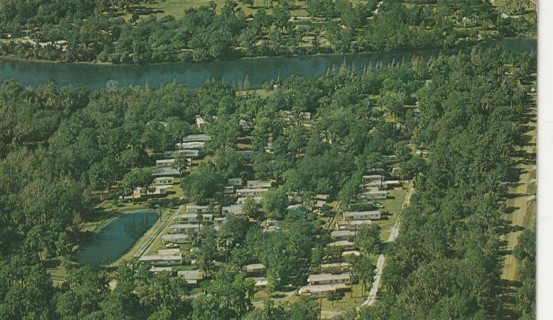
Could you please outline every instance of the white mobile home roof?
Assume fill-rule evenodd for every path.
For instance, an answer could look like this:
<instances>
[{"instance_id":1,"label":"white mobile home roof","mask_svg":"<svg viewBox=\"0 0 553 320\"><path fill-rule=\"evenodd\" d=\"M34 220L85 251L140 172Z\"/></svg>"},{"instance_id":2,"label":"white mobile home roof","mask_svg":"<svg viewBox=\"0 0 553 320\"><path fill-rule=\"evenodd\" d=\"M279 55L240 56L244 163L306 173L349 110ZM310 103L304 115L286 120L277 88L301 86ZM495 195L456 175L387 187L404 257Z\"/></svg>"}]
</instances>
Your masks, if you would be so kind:
<instances>
[{"instance_id":1,"label":"white mobile home roof","mask_svg":"<svg viewBox=\"0 0 553 320\"><path fill-rule=\"evenodd\" d=\"M381 216L381 212L377 210L373 211L356 211L344 212L343 215L344 219L349 220L360 220L375 219L379 219Z\"/></svg>"},{"instance_id":2,"label":"white mobile home roof","mask_svg":"<svg viewBox=\"0 0 553 320\"><path fill-rule=\"evenodd\" d=\"M182 259L182 255L168 255L153 254L149 255L145 255L139 258L139 261L143 262L162 261L181 261Z\"/></svg>"},{"instance_id":3,"label":"white mobile home roof","mask_svg":"<svg viewBox=\"0 0 553 320\"><path fill-rule=\"evenodd\" d=\"M182 141L183 142L203 142L211 140L211 138L209 135L205 134L196 134L192 135L189 135L183 138Z\"/></svg>"},{"instance_id":4,"label":"white mobile home roof","mask_svg":"<svg viewBox=\"0 0 553 320\"><path fill-rule=\"evenodd\" d=\"M327 246L332 247L353 247L354 245L354 243L350 241L346 240L340 240L342 241L331 242L333 243L328 243Z\"/></svg>"},{"instance_id":5,"label":"white mobile home roof","mask_svg":"<svg viewBox=\"0 0 553 320\"><path fill-rule=\"evenodd\" d=\"M324 281L349 281L351 278L351 273L333 274L328 273L325 273L321 274L317 274L309 275L308 279L307 280L308 283Z\"/></svg>"},{"instance_id":6,"label":"white mobile home roof","mask_svg":"<svg viewBox=\"0 0 553 320\"><path fill-rule=\"evenodd\" d=\"M248 180L246 186L247 184L247 188L253 189L260 188L271 188L272 184L272 181L268 180Z\"/></svg>"},{"instance_id":7,"label":"white mobile home roof","mask_svg":"<svg viewBox=\"0 0 553 320\"><path fill-rule=\"evenodd\" d=\"M355 231L345 230L337 230L331 232L331 238L351 237L355 237L356 236L356 232Z\"/></svg>"}]
</instances>

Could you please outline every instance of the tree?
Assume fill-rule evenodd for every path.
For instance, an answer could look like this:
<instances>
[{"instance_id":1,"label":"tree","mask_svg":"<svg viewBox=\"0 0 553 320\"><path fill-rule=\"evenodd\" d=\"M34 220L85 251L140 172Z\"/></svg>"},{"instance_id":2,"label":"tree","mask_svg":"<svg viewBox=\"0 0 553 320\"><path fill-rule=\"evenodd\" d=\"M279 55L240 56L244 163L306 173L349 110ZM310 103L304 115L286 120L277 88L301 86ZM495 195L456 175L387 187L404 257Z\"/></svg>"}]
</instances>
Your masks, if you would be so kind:
<instances>
[{"instance_id":1,"label":"tree","mask_svg":"<svg viewBox=\"0 0 553 320\"><path fill-rule=\"evenodd\" d=\"M244 214L250 218L258 221L263 220L264 217L261 210L261 205L252 197L247 197L244 201L242 211L243 209Z\"/></svg>"},{"instance_id":2,"label":"tree","mask_svg":"<svg viewBox=\"0 0 553 320\"><path fill-rule=\"evenodd\" d=\"M372 255L379 254L383 248L383 244L380 237L381 229L379 225L375 224L371 224L369 225L363 226L357 231L356 242L362 253L366 255Z\"/></svg>"},{"instance_id":3,"label":"tree","mask_svg":"<svg viewBox=\"0 0 553 320\"><path fill-rule=\"evenodd\" d=\"M182 178L183 173L185 173L189 166L189 158L186 157L184 153L178 153L175 158L174 166L179 170L179 176Z\"/></svg>"},{"instance_id":4,"label":"tree","mask_svg":"<svg viewBox=\"0 0 553 320\"><path fill-rule=\"evenodd\" d=\"M281 187L276 189L272 189L265 193L263 200L263 208L267 217L277 219L283 219L287 212L288 203L288 196L286 190Z\"/></svg>"}]
</instances>

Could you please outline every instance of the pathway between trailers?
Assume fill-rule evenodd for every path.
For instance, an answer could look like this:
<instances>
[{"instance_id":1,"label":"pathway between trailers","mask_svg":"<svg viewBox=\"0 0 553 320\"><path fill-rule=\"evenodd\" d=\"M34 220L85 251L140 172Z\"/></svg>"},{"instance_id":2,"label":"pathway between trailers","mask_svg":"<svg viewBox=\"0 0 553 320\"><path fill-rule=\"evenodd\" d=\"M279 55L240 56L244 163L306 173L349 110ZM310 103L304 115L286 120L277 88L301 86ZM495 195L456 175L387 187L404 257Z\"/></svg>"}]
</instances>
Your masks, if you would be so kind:
<instances>
[{"instance_id":1,"label":"pathway between trailers","mask_svg":"<svg viewBox=\"0 0 553 320\"><path fill-rule=\"evenodd\" d=\"M382 275L384 266L386 261L386 257L384 254L380 254L378 258L376 268L374 280L373 282L367 298L360 306L369 306L373 304L377 301L378 297L378 291L381 284ZM395 242L399 233L400 218L398 218L392 228L389 236L386 242ZM413 181L410 181L408 188L408 192L404 199L402 206L402 212L410 203L411 196L414 192Z\"/></svg>"}]
</instances>

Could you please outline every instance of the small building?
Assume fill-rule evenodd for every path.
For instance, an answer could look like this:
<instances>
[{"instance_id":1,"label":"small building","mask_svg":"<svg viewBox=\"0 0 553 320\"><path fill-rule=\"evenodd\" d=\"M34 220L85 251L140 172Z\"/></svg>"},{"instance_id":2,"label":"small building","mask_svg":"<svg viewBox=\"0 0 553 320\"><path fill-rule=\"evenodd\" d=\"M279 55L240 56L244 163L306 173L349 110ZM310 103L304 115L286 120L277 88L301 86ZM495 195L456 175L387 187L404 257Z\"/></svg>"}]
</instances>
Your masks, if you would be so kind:
<instances>
[{"instance_id":1,"label":"small building","mask_svg":"<svg viewBox=\"0 0 553 320\"><path fill-rule=\"evenodd\" d=\"M182 141L183 142L206 142L211 140L211 138L209 135L205 134L192 134L194 135L189 135L183 138Z\"/></svg>"},{"instance_id":2,"label":"small building","mask_svg":"<svg viewBox=\"0 0 553 320\"><path fill-rule=\"evenodd\" d=\"M314 198L312 199L317 200L324 201L328 201L330 197L330 195L324 194L318 194L312 197Z\"/></svg>"},{"instance_id":3,"label":"small building","mask_svg":"<svg viewBox=\"0 0 553 320\"><path fill-rule=\"evenodd\" d=\"M191 149L184 149L182 150L174 150L164 151L163 154L165 157L172 158L176 157L181 155L188 158L195 158L199 157L199 150Z\"/></svg>"},{"instance_id":4,"label":"small building","mask_svg":"<svg viewBox=\"0 0 553 320\"><path fill-rule=\"evenodd\" d=\"M346 284L328 284L324 285L312 285L304 286L299 289L298 293L303 296L317 297L326 297L338 291L346 291L351 287Z\"/></svg>"},{"instance_id":5,"label":"small building","mask_svg":"<svg viewBox=\"0 0 553 320\"><path fill-rule=\"evenodd\" d=\"M226 223L227 219L226 217L218 217L214 218L213 223L216 230L217 228L217 230L223 225Z\"/></svg>"},{"instance_id":6,"label":"small building","mask_svg":"<svg viewBox=\"0 0 553 320\"><path fill-rule=\"evenodd\" d=\"M335 263L321 264L321 271L329 273L341 273L345 271L349 271L351 268L351 263L341 262L339 263Z\"/></svg>"},{"instance_id":7,"label":"small building","mask_svg":"<svg viewBox=\"0 0 553 320\"><path fill-rule=\"evenodd\" d=\"M374 220L381 219L381 213L378 209L374 211L356 211L344 212L343 215L345 221L360 220Z\"/></svg>"},{"instance_id":8,"label":"small building","mask_svg":"<svg viewBox=\"0 0 553 320\"><path fill-rule=\"evenodd\" d=\"M161 160L156 160L156 167L173 167L174 163L175 163L176 159L159 159Z\"/></svg>"},{"instance_id":9,"label":"small building","mask_svg":"<svg viewBox=\"0 0 553 320\"><path fill-rule=\"evenodd\" d=\"M260 263L255 263L257 264L251 264L244 266L244 270L248 275L257 274L262 274L266 271L266 267L264 265Z\"/></svg>"},{"instance_id":10,"label":"small building","mask_svg":"<svg viewBox=\"0 0 553 320\"><path fill-rule=\"evenodd\" d=\"M209 209L209 206L205 206L192 204L188 204L187 206L186 204L186 212L189 213L207 213Z\"/></svg>"},{"instance_id":11,"label":"small building","mask_svg":"<svg viewBox=\"0 0 553 320\"><path fill-rule=\"evenodd\" d=\"M350 241L346 240L340 240L338 241L332 242L327 244L327 247L333 247L343 249L353 249L354 247L354 243Z\"/></svg>"},{"instance_id":12,"label":"small building","mask_svg":"<svg viewBox=\"0 0 553 320\"><path fill-rule=\"evenodd\" d=\"M179 244L187 243L191 242L191 239L189 235L185 234L165 234L161 236L161 240L162 244L172 243Z\"/></svg>"},{"instance_id":13,"label":"small building","mask_svg":"<svg viewBox=\"0 0 553 320\"><path fill-rule=\"evenodd\" d=\"M180 173L178 169L170 167L157 167L152 169L152 174L154 177L169 176L176 177L180 175Z\"/></svg>"},{"instance_id":14,"label":"small building","mask_svg":"<svg viewBox=\"0 0 553 320\"><path fill-rule=\"evenodd\" d=\"M384 177L383 175L363 175L362 178L363 182L365 183L374 182L372 181L377 181L381 183L383 181Z\"/></svg>"},{"instance_id":15,"label":"small building","mask_svg":"<svg viewBox=\"0 0 553 320\"><path fill-rule=\"evenodd\" d=\"M163 185L172 185L174 181L174 178L172 177L158 177L154 179L154 185L158 186Z\"/></svg>"},{"instance_id":16,"label":"small building","mask_svg":"<svg viewBox=\"0 0 553 320\"><path fill-rule=\"evenodd\" d=\"M241 197L237 198L237 204L242 205L244 204L247 198L251 198L252 199L257 203L261 203L262 199L262 197L260 196L244 196L246 197Z\"/></svg>"},{"instance_id":17,"label":"small building","mask_svg":"<svg viewBox=\"0 0 553 320\"><path fill-rule=\"evenodd\" d=\"M385 186L388 188L395 188L402 187L403 185L403 183L401 181L397 180L387 180L389 181L384 181L383 184Z\"/></svg>"},{"instance_id":18,"label":"small building","mask_svg":"<svg viewBox=\"0 0 553 320\"><path fill-rule=\"evenodd\" d=\"M199 223L201 218L202 223L203 222L208 222L213 221L213 214L192 213L187 213L183 214L179 214L177 215L177 219L179 223Z\"/></svg>"},{"instance_id":19,"label":"small building","mask_svg":"<svg viewBox=\"0 0 553 320\"><path fill-rule=\"evenodd\" d=\"M231 205L222 207L222 213L225 214L239 215L243 214L243 205L241 204L233 204Z\"/></svg>"},{"instance_id":20,"label":"small building","mask_svg":"<svg viewBox=\"0 0 553 320\"><path fill-rule=\"evenodd\" d=\"M363 225L373 224L371 220L351 220L349 221L343 220L337 222L337 229L340 230L356 230L360 229Z\"/></svg>"},{"instance_id":21,"label":"small building","mask_svg":"<svg viewBox=\"0 0 553 320\"><path fill-rule=\"evenodd\" d=\"M386 199L388 194L388 191L384 190L369 190L364 193L363 192L363 196L368 200L379 199Z\"/></svg>"},{"instance_id":22,"label":"small building","mask_svg":"<svg viewBox=\"0 0 553 320\"><path fill-rule=\"evenodd\" d=\"M181 150L193 149L194 150L203 149L205 146L205 142L200 141L198 142L186 142L176 143L175 148Z\"/></svg>"},{"instance_id":23,"label":"small building","mask_svg":"<svg viewBox=\"0 0 553 320\"><path fill-rule=\"evenodd\" d=\"M194 119L195 121L196 127L199 129L203 129L207 123L206 122L200 115L196 115Z\"/></svg>"},{"instance_id":24,"label":"small building","mask_svg":"<svg viewBox=\"0 0 553 320\"><path fill-rule=\"evenodd\" d=\"M174 224L169 227L172 233L176 233L187 234L192 233L199 232L201 228L201 224Z\"/></svg>"},{"instance_id":25,"label":"small building","mask_svg":"<svg viewBox=\"0 0 553 320\"><path fill-rule=\"evenodd\" d=\"M249 188L245 189L237 189L236 191L236 195L239 197L262 197L263 194L269 190L269 189L264 188L260 188L252 189Z\"/></svg>"},{"instance_id":26,"label":"small building","mask_svg":"<svg viewBox=\"0 0 553 320\"><path fill-rule=\"evenodd\" d=\"M204 273L200 270L184 270L182 271L178 271L177 274L180 277L184 278L185 282L190 285L197 285L199 281L203 280L204 278Z\"/></svg>"},{"instance_id":27,"label":"small building","mask_svg":"<svg viewBox=\"0 0 553 320\"><path fill-rule=\"evenodd\" d=\"M163 266L178 265L182 264L183 260L182 255L166 255L153 254L149 255L145 255L139 258L138 262L144 263L155 266Z\"/></svg>"},{"instance_id":28,"label":"small building","mask_svg":"<svg viewBox=\"0 0 553 320\"><path fill-rule=\"evenodd\" d=\"M351 251L346 251L342 252L342 256L345 257L353 255L354 256L358 256L356 257L360 256L360 252L356 250L349 250Z\"/></svg>"},{"instance_id":29,"label":"small building","mask_svg":"<svg viewBox=\"0 0 553 320\"><path fill-rule=\"evenodd\" d=\"M162 272L166 272L171 273L173 272L173 268L171 267L160 267L152 266L148 271L154 274L158 274Z\"/></svg>"},{"instance_id":30,"label":"small building","mask_svg":"<svg viewBox=\"0 0 553 320\"><path fill-rule=\"evenodd\" d=\"M331 232L331 238L334 240L346 240L355 238L356 235L356 231L344 230L336 230Z\"/></svg>"},{"instance_id":31,"label":"small building","mask_svg":"<svg viewBox=\"0 0 553 320\"><path fill-rule=\"evenodd\" d=\"M309 285L313 285L336 284L351 284L351 273L347 273L337 274L326 273L309 275L307 281Z\"/></svg>"},{"instance_id":32,"label":"small building","mask_svg":"<svg viewBox=\"0 0 553 320\"><path fill-rule=\"evenodd\" d=\"M269 220L264 221L262 225L264 229L263 231L266 232L271 232L276 230L280 230L282 227L283 222L278 220L271 219L267 219Z\"/></svg>"},{"instance_id":33,"label":"small building","mask_svg":"<svg viewBox=\"0 0 553 320\"><path fill-rule=\"evenodd\" d=\"M272 181L268 180L248 180L246 184L247 188L250 189L256 189L265 188L267 189L272 187Z\"/></svg>"},{"instance_id":34,"label":"small building","mask_svg":"<svg viewBox=\"0 0 553 320\"><path fill-rule=\"evenodd\" d=\"M243 182L241 178L237 177L233 178L229 178L227 181L227 185L232 186L233 186L237 187L242 186Z\"/></svg>"},{"instance_id":35,"label":"small building","mask_svg":"<svg viewBox=\"0 0 553 320\"><path fill-rule=\"evenodd\" d=\"M254 291L258 291L263 289L267 287L269 283L266 277L249 277L245 279L248 280L253 280L254 284Z\"/></svg>"}]
</instances>

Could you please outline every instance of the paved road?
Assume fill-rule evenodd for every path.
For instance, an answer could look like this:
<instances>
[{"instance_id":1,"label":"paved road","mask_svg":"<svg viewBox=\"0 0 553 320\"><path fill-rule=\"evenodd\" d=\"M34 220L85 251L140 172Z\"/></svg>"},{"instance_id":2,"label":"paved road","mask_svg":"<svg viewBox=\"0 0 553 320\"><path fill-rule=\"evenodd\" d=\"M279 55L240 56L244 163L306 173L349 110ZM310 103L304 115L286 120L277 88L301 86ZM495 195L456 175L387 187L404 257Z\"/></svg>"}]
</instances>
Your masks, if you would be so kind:
<instances>
[{"instance_id":1,"label":"paved road","mask_svg":"<svg viewBox=\"0 0 553 320\"><path fill-rule=\"evenodd\" d=\"M386 257L381 253L378 258L375 272L375 276L366 300L359 306L371 305L375 303L378 297L378 291L381 284L382 275L384 266L386 261ZM400 219L399 216L392 228L389 236L386 242L395 242L399 233L399 229ZM411 181L408 187L408 192L405 197L402 206L402 210L406 208L410 203L411 196L414 192L413 182Z\"/></svg>"}]
</instances>

